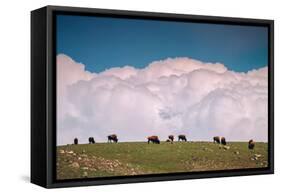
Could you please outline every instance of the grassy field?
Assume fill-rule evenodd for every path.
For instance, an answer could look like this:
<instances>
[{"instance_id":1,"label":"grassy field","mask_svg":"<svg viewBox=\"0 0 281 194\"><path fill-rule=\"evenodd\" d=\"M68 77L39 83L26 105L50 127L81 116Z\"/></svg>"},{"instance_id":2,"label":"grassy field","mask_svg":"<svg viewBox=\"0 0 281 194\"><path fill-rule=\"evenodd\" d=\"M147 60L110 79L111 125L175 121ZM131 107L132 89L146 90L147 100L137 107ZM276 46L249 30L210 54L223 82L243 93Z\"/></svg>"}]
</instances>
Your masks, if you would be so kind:
<instances>
[{"instance_id":1,"label":"grassy field","mask_svg":"<svg viewBox=\"0 0 281 194\"><path fill-rule=\"evenodd\" d=\"M161 144L148 144L145 142L132 142L128 143L103 143L75 145L57 146L57 179L68 179L90 177L97 177L144 174L179 172L204 171L217 170L266 167L268 165L267 160L268 148L267 143L256 143L254 150L250 151L247 146L248 142L231 142L225 147L209 142L174 142L173 144L165 142L161 142Z\"/></svg>"}]
</instances>

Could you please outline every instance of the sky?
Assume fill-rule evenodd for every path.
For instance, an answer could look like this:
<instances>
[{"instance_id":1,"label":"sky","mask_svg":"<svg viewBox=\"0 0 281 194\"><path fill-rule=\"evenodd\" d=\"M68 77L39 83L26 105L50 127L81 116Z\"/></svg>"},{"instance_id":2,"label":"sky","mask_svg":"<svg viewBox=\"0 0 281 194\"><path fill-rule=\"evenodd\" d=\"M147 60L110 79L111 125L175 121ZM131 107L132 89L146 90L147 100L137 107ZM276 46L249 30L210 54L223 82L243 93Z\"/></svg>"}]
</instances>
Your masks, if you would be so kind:
<instances>
[{"instance_id":1,"label":"sky","mask_svg":"<svg viewBox=\"0 0 281 194\"><path fill-rule=\"evenodd\" d=\"M139 68L143 68L153 61L165 59L169 57L188 57L206 62L216 63L217 62L225 64L228 69L239 72L245 72L253 69L257 69L266 65L268 60L268 41L267 37L268 33L266 27L213 24L162 21L134 19L107 18L103 17L59 15L57 17L57 54L62 53L71 56L75 61L84 63L87 71L94 72L101 72L112 67L122 67L126 65L130 65Z\"/></svg>"},{"instance_id":2,"label":"sky","mask_svg":"<svg viewBox=\"0 0 281 194\"><path fill-rule=\"evenodd\" d=\"M262 27L255 27L163 22L165 21L126 20L122 19L71 16L58 16L57 28L57 141L59 145L72 143L74 138L78 138L80 143L87 143L88 137L93 136L97 142L107 142L106 136L110 134L117 134L119 141L146 141L147 136L158 135L161 140L166 140L169 134L177 135L185 134L188 140L197 141L212 141L212 136L224 136L229 141L246 141L250 139L266 142L268 138L268 78L267 55L267 29Z\"/></svg>"}]
</instances>

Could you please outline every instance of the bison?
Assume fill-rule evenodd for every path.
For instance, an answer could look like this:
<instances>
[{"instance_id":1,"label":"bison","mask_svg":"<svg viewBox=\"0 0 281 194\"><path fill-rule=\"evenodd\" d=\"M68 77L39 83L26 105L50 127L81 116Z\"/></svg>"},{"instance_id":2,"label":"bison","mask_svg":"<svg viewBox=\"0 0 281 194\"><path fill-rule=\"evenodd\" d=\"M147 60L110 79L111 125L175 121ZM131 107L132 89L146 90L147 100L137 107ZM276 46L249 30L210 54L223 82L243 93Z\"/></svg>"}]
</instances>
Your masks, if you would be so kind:
<instances>
[{"instance_id":1,"label":"bison","mask_svg":"<svg viewBox=\"0 0 281 194\"><path fill-rule=\"evenodd\" d=\"M226 145L226 141L225 137L222 137L221 140L221 144Z\"/></svg>"},{"instance_id":2,"label":"bison","mask_svg":"<svg viewBox=\"0 0 281 194\"><path fill-rule=\"evenodd\" d=\"M253 150L255 146L255 143L252 138L250 141L249 139L248 145L248 149Z\"/></svg>"},{"instance_id":3,"label":"bison","mask_svg":"<svg viewBox=\"0 0 281 194\"><path fill-rule=\"evenodd\" d=\"M185 135L179 135L178 137L178 141L185 141L186 143L187 140Z\"/></svg>"},{"instance_id":4,"label":"bison","mask_svg":"<svg viewBox=\"0 0 281 194\"><path fill-rule=\"evenodd\" d=\"M213 136L213 142L216 143L220 144L220 137L219 136L215 136L214 138Z\"/></svg>"},{"instance_id":5,"label":"bison","mask_svg":"<svg viewBox=\"0 0 281 194\"><path fill-rule=\"evenodd\" d=\"M89 137L89 144L94 144L95 142L94 138L93 137Z\"/></svg>"},{"instance_id":6,"label":"bison","mask_svg":"<svg viewBox=\"0 0 281 194\"><path fill-rule=\"evenodd\" d=\"M112 135L107 136L108 140L108 142L112 142L112 141L116 143L118 142L118 139L116 134L112 134Z\"/></svg>"},{"instance_id":7,"label":"bison","mask_svg":"<svg viewBox=\"0 0 281 194\"><path fill-rule=\"evenodd\" d=\"M158 136L149 136L148 138L147 136L148 142L148 144L151 142L155 144L160 144L160 140L159 140Z\"/></svg>"},{"instance_id":8,"label":"bison","mask_svg":"<svg viewBox=\"0 0 281 194\"><path fill-rule=\"evenodd\" d=\"M74 144L77 145L78 143L78 138L74 138Z\"/></svg>"},{"instance_id":9,"label":"bison","mask_svg":"<svg viewBox=\"0 0 281 194\"><path fill-rule=\"evenodd\" d=\"M174 136L173 135L169 135L168 137L168 141L169 139L172 144L174 140Z\"/></svg>"}]
</instances>

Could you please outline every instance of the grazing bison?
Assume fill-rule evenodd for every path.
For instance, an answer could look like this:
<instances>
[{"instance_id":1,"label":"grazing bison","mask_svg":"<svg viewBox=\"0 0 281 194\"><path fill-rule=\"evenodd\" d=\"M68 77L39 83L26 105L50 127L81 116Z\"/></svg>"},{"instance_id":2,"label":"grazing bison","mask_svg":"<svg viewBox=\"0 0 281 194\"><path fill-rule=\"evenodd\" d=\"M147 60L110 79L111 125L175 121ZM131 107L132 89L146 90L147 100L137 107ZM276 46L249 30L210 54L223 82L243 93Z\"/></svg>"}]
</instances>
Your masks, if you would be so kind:
<instances>
[{"instance_id":1,"label":"grazing bison","mask_svg":"<svg viewBox=\"0 0 281 194\"><path fill-rule=\"evenodd\" d=\"M221 140L221 144L226 145L226 141L225 137L222 137Z\"/></svg>"},{"instance_id":2,"label":"grazing bison","mask_svg":"<svg viewBox=\"0 0 281 194\"><path fill-rule=\"evenodd\" d=\"M112 141L116 143L118 142L118 139L116 134L112 134L112 135L107 136L108 140L108 142L112 142Z\"/></svg>"},{"instance_id":3,"label":"grazing bison","mask_svg":"<svg viewBox=\"0 0 281 194\"><path fill-rule=\"evenodd\" d=\"M94 144L95 142L94 138L93 137L89 137L89 144Z\"/></svg>"},{"instance_id":4,"label":"grazing bison","mask_svg":"<svg viewBox=\"0 0 281 194\"><path fill-rule=\"evenodd\" d=\"M255 142L251 139L250 141L249 139L248 145L248 149L249 149L253 150L255 146Z\"/></svg>"},{"instance_id":5,"label":"grazing bison","mask_svg":"<svg viewBox=\"0 0 281 194\"><path fill-rule=\"evenodd\" d=\"M78 138L75 138L74 140L74 144L77 145L78 143Z\"/></svg>"},{"instance_id":6,"label":"grazing bison","mask_svg":"<svg viewBox=\"0 0 281 194\"><path fill-rule=\"evenodd\" d=\"M220 137L219 136L215 136L214 138L213 136L213 142L216 143L220 144Z\"/></svg>"},{"instance_id":7,"label":"grazing bison","mask_svg":"<svg viewBox=\"0 0 281 194\"><path fill-rule=\"evenodd\" d=\"M185 135L179 135L178 137L178 141L185 141L186 143L187 140Z\"/></svg>"},{"instance_id":8,"label":"grazing bison","mask_svg":"<svg viewBox=\"0 0 281 194\"><path fill-rule=\"evenodd\" d=\"M174 140L174 136L173 135L169 135L168 137L168 141L169 139L172 144Z\"/></svg>"},{"instance_id":9,"label":"grazing bison","mask_svg":"<svg viewBox=\"0 0 281 194\"><path fill-rule=\"evenodd\" d=\"M147 136L148 141L148 145L151 141L153 143L160 144L160 140L159 140L158 136L149 136L148 138Z\"/></svg>"}]
</instances>

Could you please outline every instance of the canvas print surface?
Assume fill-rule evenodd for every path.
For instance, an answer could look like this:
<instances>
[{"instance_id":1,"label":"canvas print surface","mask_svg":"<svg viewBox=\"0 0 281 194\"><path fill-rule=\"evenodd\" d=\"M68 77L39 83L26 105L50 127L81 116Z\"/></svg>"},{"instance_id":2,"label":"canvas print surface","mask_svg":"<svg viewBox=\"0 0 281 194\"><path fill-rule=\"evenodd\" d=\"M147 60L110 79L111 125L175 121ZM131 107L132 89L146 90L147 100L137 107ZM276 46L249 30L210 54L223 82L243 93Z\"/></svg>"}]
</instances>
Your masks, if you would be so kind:
<instances>
[{"instance_id":1,"label":"canvas print surface","mask_svg":"<svg viewBox=\"0 0 281 194\"><path fill-rule=\"evenodd\" d=\"M268 167L268 28L260 26L250 26L136 19L70 15L56 15L56 22L57 113L57 143L56 174L58 180L71 179L171 173L213 171L258 168Z\"/></svg>"}]
</instances>

